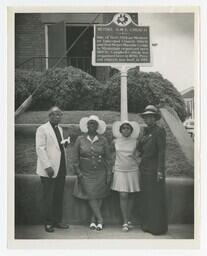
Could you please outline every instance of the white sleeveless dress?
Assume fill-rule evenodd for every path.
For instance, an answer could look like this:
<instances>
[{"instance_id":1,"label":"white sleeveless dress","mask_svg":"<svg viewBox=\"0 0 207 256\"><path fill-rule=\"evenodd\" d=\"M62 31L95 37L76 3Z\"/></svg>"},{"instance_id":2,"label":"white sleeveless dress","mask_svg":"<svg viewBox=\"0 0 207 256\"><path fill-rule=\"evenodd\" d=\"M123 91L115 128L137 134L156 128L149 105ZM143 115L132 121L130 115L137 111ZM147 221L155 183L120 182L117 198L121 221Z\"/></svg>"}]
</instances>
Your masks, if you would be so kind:
<instances>
[{"instance_id":1,"label":"white sleeveless dress","mask_svg":"<svg viewBox=\"0 0 207 256\"><path fill-rule=\"evenodd\" d=\"M136 155L136 139L132 138L128 138L122 137L115 140L115 144L116 156L114 168L114 174L112 183L111 188L113 190L121 192L136 192L140 191L139 176L139 171L137 159L135 155Z\"/></svg>"}]
</instances>

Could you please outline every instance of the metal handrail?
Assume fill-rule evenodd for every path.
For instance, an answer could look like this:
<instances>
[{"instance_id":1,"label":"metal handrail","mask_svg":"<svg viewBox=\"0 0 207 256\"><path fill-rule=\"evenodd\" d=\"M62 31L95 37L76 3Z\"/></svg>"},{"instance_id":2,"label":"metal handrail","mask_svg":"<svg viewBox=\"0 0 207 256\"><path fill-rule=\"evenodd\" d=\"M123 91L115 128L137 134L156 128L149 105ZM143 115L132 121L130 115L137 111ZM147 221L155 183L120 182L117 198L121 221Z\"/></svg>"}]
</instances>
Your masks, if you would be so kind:
<instances>
[{"instance_id":1,"label":"metal handrail","mask_svg":"<svg viewBox=\"0 0 207 256\"><path fill-rule=\"evenodd\" d=\"M46 66L46 62L50 60L51 59L59 59L62 57L57 56L46 57L44 56L35 56L26 60L18 65L16 65L16 68L21 69L31 70L36 71L42 71L47 69ZM66 66L75 66L73 67L79 68L90 74L91 74L92 68L91 61L91 57L87 57L71 56L72 57L67 56L62 58L62 60L66 60Z\"/></svg>"},{"instance_id":2,"label":"metal handrail","mask_svg":"<svg viewBox=\"0 0 207 256\"><path fill-rule=\"evenodd\" d=\"M15 67L17 67L18 68L26 63L30 61L34 58L36 57L32 57L28 59L27 59ZM41 55L40 57L42 57Z\"/></svg>"}]
</instances>

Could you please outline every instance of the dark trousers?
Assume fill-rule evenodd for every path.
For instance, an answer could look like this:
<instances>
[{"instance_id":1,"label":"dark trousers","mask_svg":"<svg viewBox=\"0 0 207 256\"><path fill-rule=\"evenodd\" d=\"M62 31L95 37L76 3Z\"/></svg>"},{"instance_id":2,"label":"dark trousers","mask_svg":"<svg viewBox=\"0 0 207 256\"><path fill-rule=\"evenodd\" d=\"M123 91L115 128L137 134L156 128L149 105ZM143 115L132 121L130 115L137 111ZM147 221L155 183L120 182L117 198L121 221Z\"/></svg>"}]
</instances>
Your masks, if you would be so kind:
<instances>
[{"instance_id":1,"label":"dark trousers","mask_svg":"<svg viewBox=\"0 0 207 256\"><path fill-rule=\"evenodd\" d=\"M64 187L65 181L65 176L63 175L55 178L53 178L41 177L41 181L43 186L43 190L44 218L44 223L45 225L49 224L52 225L61 222L62 218L63 198Z\"/></svg>"}]
</instances>

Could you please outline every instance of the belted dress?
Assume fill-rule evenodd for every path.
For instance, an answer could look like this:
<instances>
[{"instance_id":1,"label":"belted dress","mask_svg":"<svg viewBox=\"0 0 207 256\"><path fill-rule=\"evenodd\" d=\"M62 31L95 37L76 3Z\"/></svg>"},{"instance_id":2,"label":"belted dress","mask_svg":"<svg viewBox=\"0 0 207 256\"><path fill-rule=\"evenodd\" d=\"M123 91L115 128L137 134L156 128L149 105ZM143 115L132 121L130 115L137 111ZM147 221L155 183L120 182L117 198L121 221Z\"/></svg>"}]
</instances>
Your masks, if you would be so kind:
<instances>
[{"instance_id":1,"label":"belted dress","mask_svg":"<svg viewBox=\"0 0 207 256\"><path fill-rule=\"evenodd\" d=\"M74 155L75 159L74 164L75 169L82 174L82 177L78 179L78 184L76 184L73 194L76 197L82 199L100 199L106 197L110 192L110 184L107 184L107 176L111 171L110 165L111 161L111 157L108 143L105 137L98 135L96 135L92 141L89 136L87 134L79 136L77 139L76 138Z\"/></svg>"}]
</instances>

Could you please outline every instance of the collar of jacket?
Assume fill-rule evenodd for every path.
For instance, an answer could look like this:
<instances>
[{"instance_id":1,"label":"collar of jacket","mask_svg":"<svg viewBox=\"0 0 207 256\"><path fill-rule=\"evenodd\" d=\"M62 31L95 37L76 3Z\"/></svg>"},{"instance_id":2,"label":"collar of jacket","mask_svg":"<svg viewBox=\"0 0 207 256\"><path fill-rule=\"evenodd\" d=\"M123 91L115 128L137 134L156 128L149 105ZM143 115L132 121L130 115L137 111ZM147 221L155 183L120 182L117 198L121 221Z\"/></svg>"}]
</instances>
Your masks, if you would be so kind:
<instances>
[{"instance_id":1,"label":"collar of jacket","mask_svg":"<svg viewBox=\"0 0 207 256\"><path fill-rule=\"evenodd\" d=\"M86 137L91 143L93 143L99 140L98 136L96 135L93 139L93 141L89 136L88 134Z\"/></svg>"}]
</instances>

